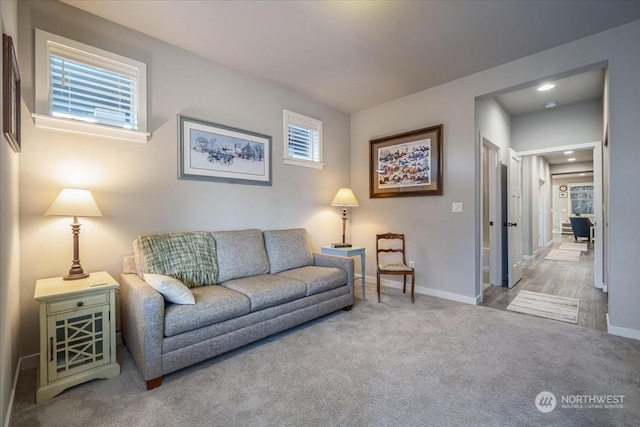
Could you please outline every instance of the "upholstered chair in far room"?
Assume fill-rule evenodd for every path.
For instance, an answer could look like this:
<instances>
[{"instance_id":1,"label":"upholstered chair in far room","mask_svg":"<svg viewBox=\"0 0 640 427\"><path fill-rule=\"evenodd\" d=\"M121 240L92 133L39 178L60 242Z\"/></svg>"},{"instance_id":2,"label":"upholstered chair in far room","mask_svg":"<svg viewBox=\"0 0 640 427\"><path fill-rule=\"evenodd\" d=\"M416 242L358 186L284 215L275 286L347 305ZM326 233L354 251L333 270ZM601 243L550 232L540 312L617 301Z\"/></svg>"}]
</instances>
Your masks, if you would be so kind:
<instances>
[{"instance_id":1,"label":"upholstered chair in far room","mask_svg":"<svg viewBox=\"0 0 640 427\"><path fill-rule=\"evenodd\" d=\"M407 276L411 275L411 302L414 303L415 277L415 273L414 268L407 265L405 251L405 234L386 233L376 235L376 252L377 274L377 288L378 302L380 302L380 277L382 274L387 275L403 275L403 293L406 293L406 284Z\"/></svg>"},{"instance_id":2,"label":"upholstered chair in far room","mask_svg":"<svg viewBox=\"0 0 640 427\"><path fill-rule=\"evenodd\" d=\"M587 238L590 243L591 237L590 227L593 225L588 217L570 217L570 220L575 241L576 239L577 241L579 237L583 238Z\"/></svg>"}]
</instances>

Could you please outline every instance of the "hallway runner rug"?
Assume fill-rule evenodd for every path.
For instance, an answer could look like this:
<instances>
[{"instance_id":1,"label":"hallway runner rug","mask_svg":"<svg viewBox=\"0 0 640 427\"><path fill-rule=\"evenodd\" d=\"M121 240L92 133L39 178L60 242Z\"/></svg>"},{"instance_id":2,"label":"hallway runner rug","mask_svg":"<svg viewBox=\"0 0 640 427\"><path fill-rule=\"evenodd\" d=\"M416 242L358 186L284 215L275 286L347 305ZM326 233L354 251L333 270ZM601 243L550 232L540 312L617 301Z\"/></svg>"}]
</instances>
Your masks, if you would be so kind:
<instances>
[{"instance_id":1,"label":"hallway runner rug","mask_svg":"<svg viewBox=\"0 0 640 427\"><path fill-rule=\"evenodd\" d=\"M573 250L567 250L553 249L545 256L544 260L555 260L562 261L579 262L580 258L581 251Z\"/></svg>"},{"instance_id":2,"label":"hallway runner rug","mask_svg":"<svg viewBox=\"0 0 640 427\"><path fill-rule=\"evenodd\" d=\"M587 243L563 243L559 246L558 250L565 250L584 251L588 251L588 248Z\"/></svg>"},{"instance_id":3,"label":"hallway runner rug","mask_svg":"<svg viewBox=\"0 0 640 427\"><path fill-rule=\"evenodd\" d=\"M579 309L579 299L564 297L522 290L508 306L507 310L528 314L573 324L577 324Z\"/></svg>"}]
</instances>

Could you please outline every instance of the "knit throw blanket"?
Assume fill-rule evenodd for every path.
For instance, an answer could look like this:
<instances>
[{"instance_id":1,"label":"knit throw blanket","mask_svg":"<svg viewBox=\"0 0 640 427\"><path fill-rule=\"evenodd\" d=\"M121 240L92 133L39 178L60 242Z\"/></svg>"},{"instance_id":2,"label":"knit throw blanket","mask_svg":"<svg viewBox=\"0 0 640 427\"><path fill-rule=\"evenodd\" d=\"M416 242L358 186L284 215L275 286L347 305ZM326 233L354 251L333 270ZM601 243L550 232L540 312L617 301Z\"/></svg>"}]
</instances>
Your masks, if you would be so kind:
<instances>
[{"instance_id":1,"label":"knit throw blanket","mask_svg":"<svg viewBox=\"0 0 640 427\"><path fill-rule=\"evenodd\" d=\"M214 284L218 283L218 270L215 241L209 232L183 232L179 233L153 234L138 237L140 254L141 259L144 260L143 268L147 273L160 274L173 277L181 281L188 287L195 287Z\"/></svg>"}]
</instances>

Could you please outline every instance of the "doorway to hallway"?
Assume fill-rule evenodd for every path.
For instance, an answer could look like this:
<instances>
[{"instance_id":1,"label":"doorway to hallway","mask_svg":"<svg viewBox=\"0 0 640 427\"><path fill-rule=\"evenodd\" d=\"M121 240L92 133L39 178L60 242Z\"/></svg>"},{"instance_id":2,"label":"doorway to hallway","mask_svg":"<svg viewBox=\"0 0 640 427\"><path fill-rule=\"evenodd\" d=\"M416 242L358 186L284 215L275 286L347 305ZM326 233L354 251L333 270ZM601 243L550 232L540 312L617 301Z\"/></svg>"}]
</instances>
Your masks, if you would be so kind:
<instances>
[{"instance_id":1,"label":"doorway to hallway","mask_svg":"<svg viewBox=\"0 0 640 427\"><path fill-rule=\"evenodd\" d=\"M574 237L559 234L554 237L552 245L545 248L541 248L534 259L523 261L523 278L514 288L488 286L484 290L483 301L480 305L501 310L505 310L514 298L523 290L579 299L580 307L578 318L578 325L592 329L607 331L606 317L608 300L608 294L593 286L594 278L594 248L597 243L589 242L587 251L581 253L580 262L545 260L545 256L553 249L557 249L562 243L575 243ZM515 313L519 315L527 316L527 314Z\"/></svg>"}]
</instances>

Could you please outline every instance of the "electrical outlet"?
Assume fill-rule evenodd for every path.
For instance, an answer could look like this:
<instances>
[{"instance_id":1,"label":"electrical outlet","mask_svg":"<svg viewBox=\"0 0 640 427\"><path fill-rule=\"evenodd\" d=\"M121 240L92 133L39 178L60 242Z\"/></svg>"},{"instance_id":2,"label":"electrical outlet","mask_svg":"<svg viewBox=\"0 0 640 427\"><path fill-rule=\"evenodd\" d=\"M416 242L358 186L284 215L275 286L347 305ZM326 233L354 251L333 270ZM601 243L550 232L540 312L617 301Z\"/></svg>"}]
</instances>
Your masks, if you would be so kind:
<instances>
[{"instance_id":1,"label":"electrical outlet","mask_svg":"<svg viewBox=\"0 0 640 427\"><path fill-rule=\"evenodd\" d=\"M414 261L409 261L409 267L414 268Z\"/></svg>"},{"instance_id":2,"label":"electrical outlet","mask_svg":"<svg viewBox=\"0 0 640 427\"><path fill-rule=\"evenodd\" d=\"M455 213L462 212L463 212L463 203L461 202L453 202L452 205L452 212L457 212Z\"/></svg>"}]
</instances>

